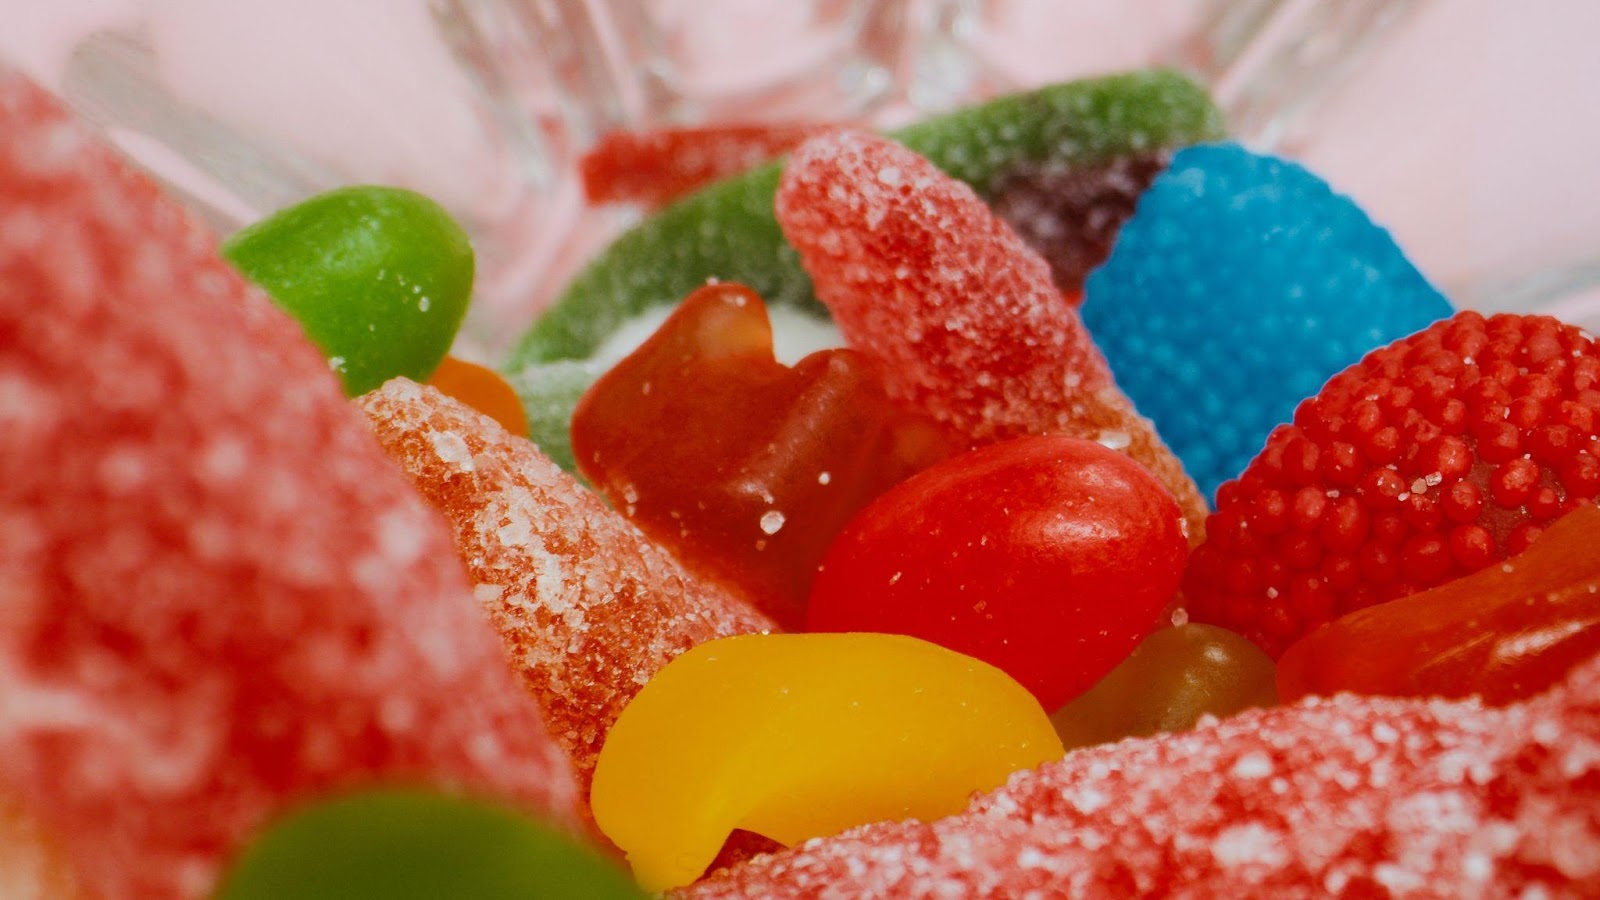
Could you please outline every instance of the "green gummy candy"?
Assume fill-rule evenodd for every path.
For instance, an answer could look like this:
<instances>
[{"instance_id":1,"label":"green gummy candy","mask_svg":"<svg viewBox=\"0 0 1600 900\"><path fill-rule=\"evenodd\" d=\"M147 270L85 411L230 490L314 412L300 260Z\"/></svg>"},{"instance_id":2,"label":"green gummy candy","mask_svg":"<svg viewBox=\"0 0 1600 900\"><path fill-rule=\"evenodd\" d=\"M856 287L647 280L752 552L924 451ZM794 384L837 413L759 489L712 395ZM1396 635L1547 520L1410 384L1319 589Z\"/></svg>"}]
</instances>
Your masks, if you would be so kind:
<instances>
[{"instance_id":1,"label":"green gummy candy","mask_svg":"<svg viewBox=\"0 0 1600 900\"><path fill-rule=\"evenodd\" d=\"M521 400L529 427L529 436L542 452L568 472L577 473L570 437L570 425L573 411L581 397L600 375L599 366L591 362L567 360L552 363L532 365L506 374L506 378Z\"/></svg>"},{"instance_id":2,"label":"green gummy candy","mask_svg":"<svg viewBox=\"0 0 1600 900\"><path fill-rule=\"evenodd\" d=\"M415 790L387 790L351 795L304 809L270 826L238 859L217 896L218 900L435 900L442 898L578 900L641 900L645 896L622 870L566 835L507 810L484 804Z\"/></svg>"},{"instance_id":3,"label":"green gummy candy","mask_svg":"<svg viewBox=\"0 0 1600 900\"><path fill-rule=\"evenodd\" d=\"M399 375L425 382L450 348L470 300L474 271L473 252L466 233L437 203L415 192L388 187L362 186L330 191L283 210L231 237L222 247L223 256L299 321L310 339L323 350L351 396L362 394Z\"/></svg>"},{"instance_id":4,"label":"green gummy candy","mask_svg":"<svg viewBox=\"0 0 1600 900\"><path fill-rule=\"evenodd\" d=\"M586 267L552 307L523 337L508 366L513 371L533 363L586 358L624 321L653 306L676 303L711 277L746 284L771 304L790 305L826 317L794 252L785 242L772 208L782 163L771 163L744 175L718 182L677 202L628 231ZM1225 137L1223 118L1204 90L1178 72L1152 70L1060 84L971 107L897 131L892 136L984 194L1009 172L1046 165L1072 166L1102 162L1123 153L1171 149Z\"/></svg>"}]
</instances>

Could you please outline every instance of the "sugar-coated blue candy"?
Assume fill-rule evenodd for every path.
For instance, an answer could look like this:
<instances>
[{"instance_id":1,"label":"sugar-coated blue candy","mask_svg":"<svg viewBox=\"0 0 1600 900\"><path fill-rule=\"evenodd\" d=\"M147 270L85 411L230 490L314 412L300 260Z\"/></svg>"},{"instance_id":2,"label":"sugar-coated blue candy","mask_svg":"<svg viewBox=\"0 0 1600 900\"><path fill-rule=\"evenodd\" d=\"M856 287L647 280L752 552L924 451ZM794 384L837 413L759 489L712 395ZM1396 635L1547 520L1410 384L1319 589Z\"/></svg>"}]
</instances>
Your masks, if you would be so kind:
<instances>
[{"instance_id":1,"label":"sugar-coated blue candy","mask_svg":"<svg viewBox=\"0 0 1600 900\"><path fill-rule=\"evenodd\" d=\"M1451 305L1407 260L1391 237L1352 202L1299 165L1226 143L1184 148L1140 200L1134 216L1124 225L1109 260L1088 278L1082 315L1121 387L1156 428L1207 496L1242 471L1276 425L1290 421L1297 404L1366 353L1451 314Z\"/></svg>"}]
</instances>

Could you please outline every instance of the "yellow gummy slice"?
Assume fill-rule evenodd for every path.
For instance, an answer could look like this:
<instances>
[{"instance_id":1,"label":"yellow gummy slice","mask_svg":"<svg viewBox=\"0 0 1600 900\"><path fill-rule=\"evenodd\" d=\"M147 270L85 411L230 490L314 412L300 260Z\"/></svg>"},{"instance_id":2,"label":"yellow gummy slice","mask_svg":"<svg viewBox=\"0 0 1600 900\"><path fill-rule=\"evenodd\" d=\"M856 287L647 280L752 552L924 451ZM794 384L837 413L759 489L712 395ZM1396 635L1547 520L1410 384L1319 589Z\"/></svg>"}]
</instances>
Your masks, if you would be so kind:
<instances>
[{"instance_id":1,"label":"yellow gummy slice","mask_svg":"<svg viewBox=\"0 0 1600 900\"><path fill-rule=\"evenodd\" d=\"M927 820L959 812L972 792L997 787L1011 773L1062 756L1063 748L1047 716L1030 693L998 668L919 639L881 634L754 634L716 640L689 650L660 671L629 704L613 727L599 757L592 785L592 811L601 830L626 853L643 887L657 892L698 879L735 828L747 829L788 845L870 822L912 817Z\"/></svg>"}]
</instances>

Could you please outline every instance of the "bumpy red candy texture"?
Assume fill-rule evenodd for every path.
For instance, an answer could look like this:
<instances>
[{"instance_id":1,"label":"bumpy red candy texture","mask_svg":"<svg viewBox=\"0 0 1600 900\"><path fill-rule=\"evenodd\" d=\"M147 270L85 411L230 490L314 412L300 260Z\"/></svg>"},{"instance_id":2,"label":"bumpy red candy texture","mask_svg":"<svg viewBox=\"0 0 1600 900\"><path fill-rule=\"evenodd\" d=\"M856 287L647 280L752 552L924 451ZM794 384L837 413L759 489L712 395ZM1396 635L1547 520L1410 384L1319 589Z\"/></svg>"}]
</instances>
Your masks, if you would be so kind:
<instances>
[{"instance_id":1,"label":"bumpy red candy texture","mask_svg":"<svg viewBox=\"0 0 1600 900\"><path fill-rule=\"evenodd\" d=\"M1492 710L1461 701L1341 697L1251 712L1183 734L1132 740L1074 752L1059 761L1014 776L1006 787L975 799L964 813L927 824L911 821L870 825L725 869L674 896L699 900L763 896L1006 897L1216 896L1327 897L1575 897L1600 895L1600 658L1578 667L1556 690L1525 703Z\"/></svg>"},{"instance_id":2,"label":"bumpy red candy texture","mask_svg":"<svg viewBox=\"0 0 1600 900\"><path fill-rule=\"evenodd\" d=\"M1277 677L1281 696L1288 701L1310 693L1329 695L1342 691L1399 696L1482 696L1487 703L1503 703L1537 694L1562 679L1572 666L1600 652L1600 509L1587 504L1559 519L1520 555L1430 590L1353 612L1295 642L1281 658Z\"/></svg>"},{"instance_id":3,"label":"bumpy red candy texture","mask_svg":"<svg viewBox=\"0 0 1600 900\"><path fill-rule=\"evenodd\" d=\"M1338 375L1297 409L1293 424L1280 426L1240 477L1219 489L1217 513L1207 523L1208 541L1194 553L1183 587L1194 619L1237 630L1277 657L1292 641L1340 615L1448 582L1522 551L1556 518L1600 493L1600 346L1585 332L1548 317L1462 313L1378 350Z\"/></svg>"},{"instance_id":4,"label":"bumpy red candy texture","mask_svg":"<svg viewBox=\"0 0 1600 900\"><path fill-rule=\"evenodd\" d=\"M399 378L359 399L381 444L423 495L448 521L482 609L497 628L512 665L541 706L552 734L571 755L585 796L596 758L608 729L634 694L673 657L698 644L722 636L771 630L771 621L725 589L697 578L537 450L525 437L510 435L493 420L430 388Z\"/></svg>"},{"instance_id":5,"label":"bumpy red candy texture","mask_svg":"<svg viewBox=\"0 0 1600 900\"><path fill-rule=\"evenodd\" d=\"M801 627L811 582L823 554L851 516L886 489L947 456L958 446L954 438L928 419L900 410L884 393L868 360L850 350L825 350L807 356L791 368L773 359L771 329L761 298L743 286L716 283L692 293L650 339L601 378L576 405L571 426L573 452L583 474L636 525L694 567L735 585L787 629Z\"/></svg>"},{"instance_id":6,"label":"bumpy red candy texture","mask_svg":"<svg viewBox=\"0 0 1600 900\"><path fill-rule=\"evenodd\" d=\"M214 240L39 90L16 75L0 74L0 598L0 785L59 843L87 889L105 899L207 897L222 864L269 817L307 796L376 779L431 783L499 797L576 822L572 776L473 601L446 530L382 453L299 327L216 256Z\"/></svg>"},{"instance_id":7,"label":"bumpy red candy texture","mask_svg":"<svg viewBox=\"0 0 1600 900\"><path fill-rule=\"evenodd\" d=\"M1053 710L1095 684L1151 632L1179 584L1188 552L1181 511L1156 479L1134 461L1095 442L1057 435L1014 439L954 457L889 490L852 520L827 553L812 590L807 620L809 630L886 632L912 635L983 660L1007 672L1034 693L1046 710Z\"/></svg>"},{"instance_id":8,"label":"bumpy red candy texture","mask_svg":"<svg viewBox=\"0 0 1600 900\"><path fill-rule=\"evenodd\" d=\"M833 130L838 126L795 123L791 124L735 125L610 133L579 160L579 170L586 197L593 204L632 202L653 208L663 206L696 189L717 180L745 172L796 147L808 137Z\"/></svg>"},{"instance_id":9,"label":"bumpy red candy texture","mask_svg":"<svg viewBox=\"0 0 1600 900\"><path fill-rule=\"evenodd\" d=\"M1070 300L1053 283L1049 266L967 186L938 171L930 162L888 139L855 132L842 132L810 139L789 158L776 198L777 219L849 345L878 361L890 395L950 425L978 446L1029 434L1061 433L1097 441L1123 452L1150 469L1179 502L1197 542L1208 507L1178 461L1120 391Z\"/></svg>"}]
</instances>

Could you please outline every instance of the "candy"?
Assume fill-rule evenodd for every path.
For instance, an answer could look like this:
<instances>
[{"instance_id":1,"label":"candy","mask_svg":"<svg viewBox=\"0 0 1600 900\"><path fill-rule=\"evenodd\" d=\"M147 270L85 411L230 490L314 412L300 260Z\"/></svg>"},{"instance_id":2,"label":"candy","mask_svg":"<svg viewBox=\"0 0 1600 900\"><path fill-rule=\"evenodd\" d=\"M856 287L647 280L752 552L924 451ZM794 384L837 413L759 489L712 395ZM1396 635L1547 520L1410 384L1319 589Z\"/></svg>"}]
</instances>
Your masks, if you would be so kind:
<instances>
[{"instance_id":1,"label":"candy","mask_svg":"<svg viewBox=\"0 0 1600 900\"><path fill-rule=\"evenodd\" d=\"M814 124L778 124L774 125L725 125L696 128L677 128L648 132L614 132L606 135L579 160L579 173L587 200L592 204L632 202L656 209L716 180L741 174L797 146L808 137L831 127Z\"/></svg>"},{"instance_id":2,"label":"candy","mask_svg":"<svg viewBox=\"0 0 1600 900\"><path fill-rule=\"evenodd\" d=\"M1290 645L1279 664L1278 685L1285 698L1342 691L1390 695L1464 697L1479 693L1487 703L1501 704L1535 695L1561 680L1572 666L1600 652L1600 510L1586 504L1555 523L1527 550L1513 558L1431 590L1351 613Z\"/></svg>"},{"instance_id":3,"label":"candy","mask_svg":"<svg viewBox=\"0 0 1600 900\"><path fill-rule=\"evenodd\" d=\"M459 225L432 200L407 190L371 186L336 189L281 211L231 237L221 248L228 260L299 320L313 342L322 348L352 397L372 389L399 374L425 381L449 349L465 312L472 291L474 264L471 244Z\"/></svg>"},{"instance_id":4,"label":"candy","mask_svg":"<svg viewBox=\"0 0 1600 900\"><path fill-rule=\"evenodd\" d=\"M1550 694L1509 708L1484 710L1471 703L1344 697L1249 713L1190 732L1082 750L1013 778L1004 788L976 799L962 814L930 823L908 822L871 825L726 869L676 896L687 900L779 896L980 897L1071 896L1425 896L1432 897L1595 896L1600 890L1600 668L1600 658L1587 663Z\"/></svg>"},{"instance_id":5,"label":"candy","mask_svg":"<svg viewBox=\"0 0 1600 900\"><path fill-rule=\"evenodd\" d=\"M1452 314L1450 304L1415 270L1385 231L1373 224L1356 205L1294 162L1254 154L1233 144L1182 149L1144 195L1106 264L1090 277L1082 316L1126 395L1148 417L1208 498L1259 451L1273 427L1289 420L1297 403L1367 352Z\"/></svg>"},{"instance_id":6,"label":"candy","mask_svg":"<svg viewBox=\"0 0 1600 900\"><path fill-rule=\"evenodd\" d=\"M1275 665L1261 650L1238 635L1213 626L1190 623L1156 631L1138 645L1129 656L1090 689L1050 716L1066 748L1091 746L1130 737L1188 730L1204 716L1226 717L1248 708L1276 705Z\"/></svg>"},{"instance_id":7,"label":"candy","mask_svg":"<svg viewBox=\"0 0 1600 900\"><path fill-rule=\"evenodd\" d=\"M693 566L735 585L786 629L800 627L812 579L825 550L853 514L886 489L952 453L956 442L932 423L891 406L867 361L849 350L812 353L792 368L774 361L771 330L761 298L739 285L710 285L691 295L653 337L599 380L573 411L572 442L581 471L631 521Z\"/></svg>"},{"instance_id":8,"label":"candy","mask_svg":"<svg viewBox=\"0 0 1600 900\"><path fill-rule=\"evenodd\" d=\"M500 807L413 790L390 790L357 794L315 804L278 822L256 839L233 867L217 900L440 900L447 897L480 900L643 900L644 896L614 864L567 836Z\"/></svg>"},{"instance_id":9,"label":"candy","mask_svg":"<svg viewBox=\"0 0 1600 900\"><path fill-rule=\"evenodd\" d=\"M1275 657L1292 641L1339 615L1444 583L1524 550L1540 530L1569 508L1600 493L1600 347L1584 332L1546 317L1463 313L1373 353L1337 376L1296 411L1294 424L1278 427L1238 481L1223 485L1205 543L1193 556L1183 586L1193 618L1239 631Z\"/></svg>"},{"instance_id":10,"label":"candy","mask_svg":"<svg viewBox=\"0 0 1600 900\"><path fill-rule=\"evenodd\" d=\"M973 791L998 786L1010 773L1060 756L1061 747L1042 709L1019 685L991 666L925 642L894 635L755 635L716 641L690 650L661 671L625 710L606 743L594 781L594 814L602 830L625 851L642 885L651 891L682 885L699 876L735 826L790 844L866 822L946 815L960 809Z\"/></svg>"},{"instance_id":11,"label":"candy","mask_svg":"<svg viewBox=\"0 0 1600 900\"><path fill-rule=\"evenodd\" d=\"M928 161L885 139L857 133L840 133L810 140L791 157L777 196L777 216L850 346L879 361L889 395L929 414L979 445L1027 434L1061 433L1097 441L1124 452L1151 470L1182 506L1194 541L1201 534L1206 506L1195 487L1149 425L1120 392L1072 306L1051 283L1047 266L965 186L938 172Z\"/></svg>"},{"instance_id":12,"label":"candy","mask_svg":"<svg viewBox=\"0 0 1600 900\"><path fill-rule=\"evenodd\" d=\"M10 900L90 900L79 889L70 866L63 857L60 850L42 834L36 822L4 797L0 797L0 896Z\"/></svg>"},{"instance_id":13,"label":"candy","mask_svg":"<svg viewBox=\"0 0 1600 900\"><path fill-rule=\"evenodd\" d=\"M570 426L573 411L578 401L605 368L591 361L566 361L527 366L508 373L506 378L518 395L528 422L527 434L544 454L566 471L576 473L578 468L571 449Z\"/></svg>"},{"instance_id":14,"label":"candy","mask_svg":"<svg viewBox=\"0 0 1600 900\"><path fill-rule=\"evenodd\" d=\"M1179 584L1187 554L1179 509L1152 476L1126 457L1097 444L1061 435L1012 440L950 459L889 490L853 519L827 553L812 590L806 625L817 631L881 631L917 636L997 665L1033 692L1047 709L1054 709L1094 684L1148 634Z\"/></svg>"},{"instance_id":15,"label":"candy","mask_svg":"<svg viewBox=\"0 0 1600 900\"><path fill-rule=\"evenodd\" d=\"M528 424L521 399L509 383L494 370L447 355L429 378L428 383L431 387L492 418L512 435L525 436L528 432Z\"/></svg>"},{"instance_id":16,"label":"candy","mask_svg":"<svg viewBox=\"0 0 1600 900\"><path fill-rule=\"evenodd\" d=\"M384 457L302 330L217 256L213 240L40 91L17 76L0 73L0 398L0 793L14 798L69 858L86 891L102 897L206 897L223 858L272 814L300 796L392 778L471 791L575 821L571 774L473 604L445 530Z\"/></svg>"},{"instance_id":17,"label":"candy","mask_svg":"<svg viewBox=\"0 0 1600 900\"><path fill-rule=\"evenodd\" d=\"M570 753L584 791L605 734L631 696L674 656L711 638L770 629L772 623L741 599L695 577L521 438L509 435L493 421L432 390L398 378L359 400L382 447L406 473L426 500L447 518L480 604L499 633L512 665L543 709L552 735Z\"/></svg>"},{"instance_id":18,"label":"candy","mask_svg":"<svg viewBox=\"0 0 1600 900\"><path fill-rule=\"evenodd\" d=\"M805 273L773 220L773 199L780 168L774 164L711 186L675 204L623 235L589 265L523 338L508 368L515 370L534 363L586 358L626 320L649 308L678 301L711 278L746 284L771 304L803 307L822 316ZM1099 164L1123 154L1153 152L1222 137L1221 116L1204 91L1179 73L1149 71L1056 85L971 107L895 132L897 138L985 196L1011 172Z\"/></svg>"}]
</instances>

